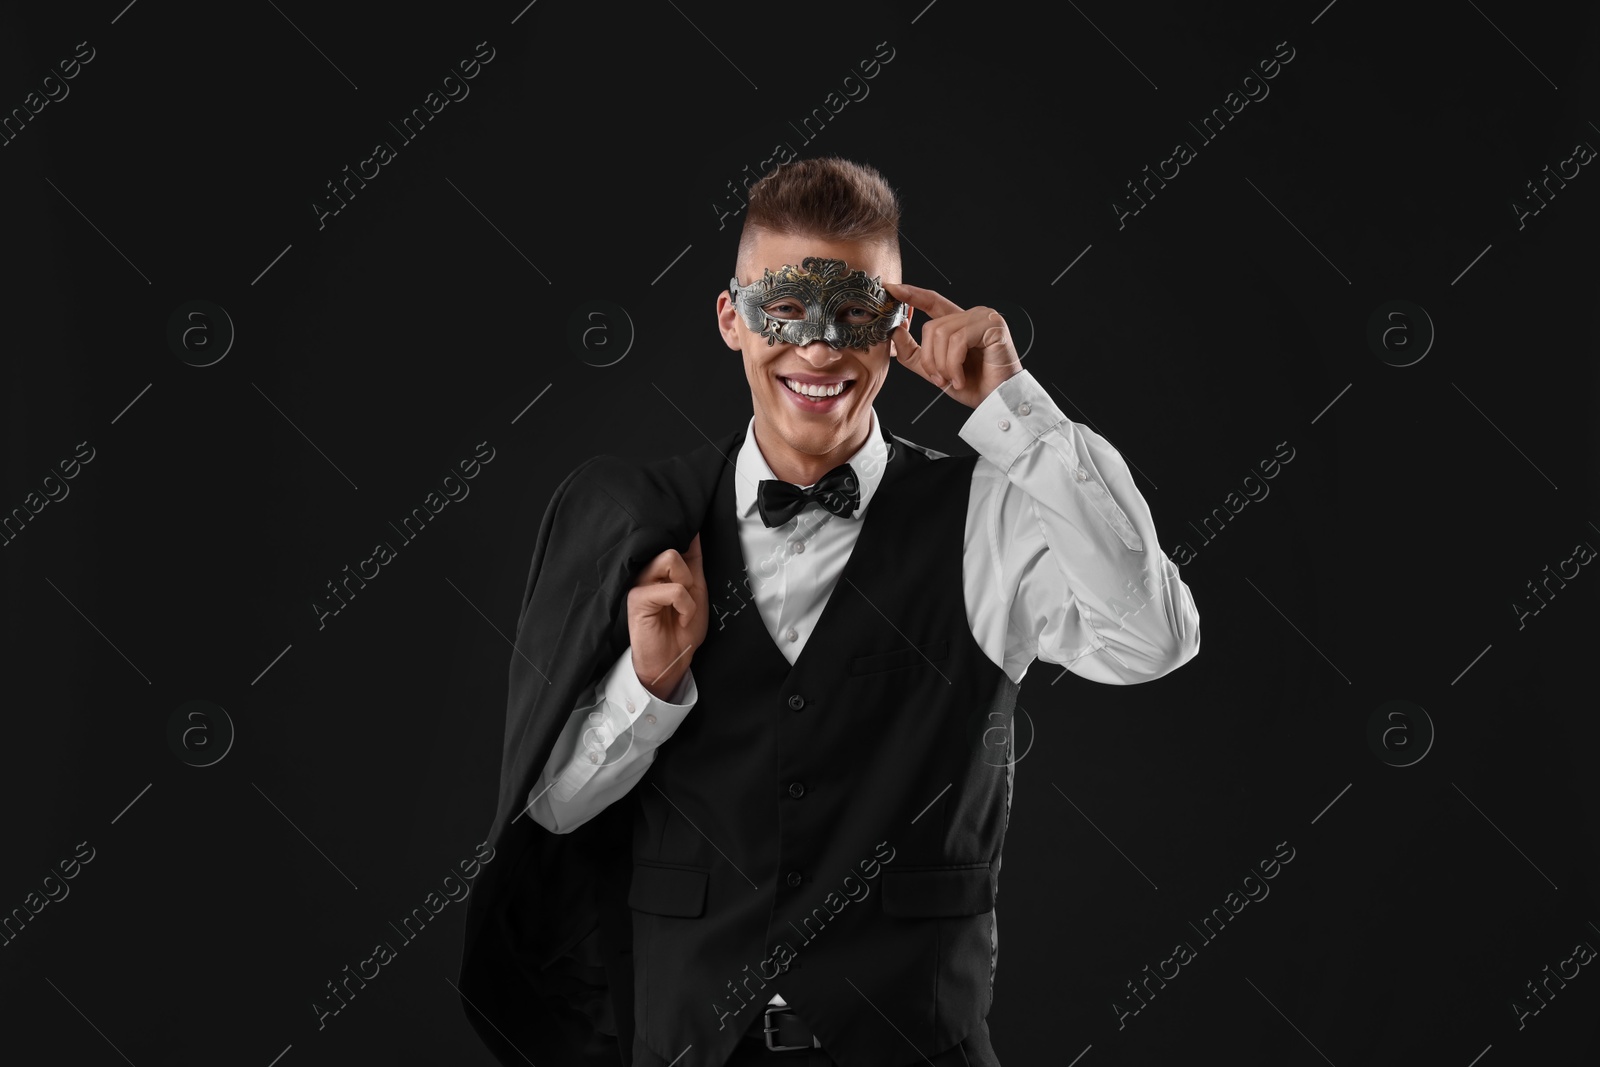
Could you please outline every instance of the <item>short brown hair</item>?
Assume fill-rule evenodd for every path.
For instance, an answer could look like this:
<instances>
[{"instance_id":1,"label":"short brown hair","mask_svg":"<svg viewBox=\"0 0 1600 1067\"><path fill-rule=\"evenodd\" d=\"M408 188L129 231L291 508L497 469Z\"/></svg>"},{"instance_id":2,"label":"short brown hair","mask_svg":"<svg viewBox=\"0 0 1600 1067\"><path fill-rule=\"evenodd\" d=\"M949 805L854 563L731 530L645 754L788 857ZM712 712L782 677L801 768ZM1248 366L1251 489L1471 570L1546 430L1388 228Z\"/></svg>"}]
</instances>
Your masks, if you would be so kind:
<instances>
[{"instance_id":1,"label":"short brown hair","mask_svg":"<svg viewBox=\"0 0 1600 1067\"><path fill-rule=\"evenodd\" d=\"M889 242L898 253L900 206L898 196L876 168L838 157L817 157L782 164L752 185L738 252L742 259L758 229L786 235L805 234L837 240Z\"/></svg>"}]
</instances>

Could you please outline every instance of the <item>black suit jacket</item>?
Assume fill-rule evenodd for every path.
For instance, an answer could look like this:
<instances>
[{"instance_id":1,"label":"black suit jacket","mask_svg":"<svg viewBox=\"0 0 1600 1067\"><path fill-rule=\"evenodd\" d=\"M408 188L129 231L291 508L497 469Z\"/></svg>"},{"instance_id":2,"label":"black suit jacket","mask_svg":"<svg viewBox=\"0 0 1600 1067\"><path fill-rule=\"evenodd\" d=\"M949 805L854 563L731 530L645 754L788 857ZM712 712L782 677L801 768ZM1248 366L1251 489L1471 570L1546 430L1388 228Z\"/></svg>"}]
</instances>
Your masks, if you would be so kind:
<instances>
[{"instance_id":1,"label":"black suit jacket","mask_svg":"<svg viewBox=\"0 0 1600 1067\"><path fill-rule=\"evenodd\" d=\"M634 803L625 797L570 834L552 835L523 811L528 797L579 697L629 645L625 598L642 566L669 546L683 552L703 525L722 464L732 462L746 430L742 428L691 452L647 464L605 456L592 457L570 473L556 490L541 521L521 608L512 659L497 809L488 839L496 852L468 902L459 986L466 1014L501 1064L628 1065L631 1060L633 1017L632 924L627 902Z\"/></svg>"}]
</instances>

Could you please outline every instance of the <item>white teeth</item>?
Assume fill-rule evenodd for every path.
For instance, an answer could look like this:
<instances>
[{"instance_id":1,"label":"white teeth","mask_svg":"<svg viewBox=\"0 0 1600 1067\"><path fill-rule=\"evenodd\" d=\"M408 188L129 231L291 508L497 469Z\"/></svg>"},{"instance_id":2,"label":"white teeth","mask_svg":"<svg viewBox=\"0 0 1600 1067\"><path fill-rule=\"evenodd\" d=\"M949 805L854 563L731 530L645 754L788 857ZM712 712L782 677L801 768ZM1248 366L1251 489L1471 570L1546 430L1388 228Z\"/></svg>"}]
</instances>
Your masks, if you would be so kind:
<instances>
[{"instance_id":1,"label":"white teeth","mask_svg":"<svg viewBox=\"0 0 1600 1067\"><path fill-rule=\"evenodd\" d=\"M826 386L797 383L786 378L781 378L785 385L793 391L809 397L822 398L834 396L842 392L848 383L843 382Z\"/></svg>"}]
</instances>

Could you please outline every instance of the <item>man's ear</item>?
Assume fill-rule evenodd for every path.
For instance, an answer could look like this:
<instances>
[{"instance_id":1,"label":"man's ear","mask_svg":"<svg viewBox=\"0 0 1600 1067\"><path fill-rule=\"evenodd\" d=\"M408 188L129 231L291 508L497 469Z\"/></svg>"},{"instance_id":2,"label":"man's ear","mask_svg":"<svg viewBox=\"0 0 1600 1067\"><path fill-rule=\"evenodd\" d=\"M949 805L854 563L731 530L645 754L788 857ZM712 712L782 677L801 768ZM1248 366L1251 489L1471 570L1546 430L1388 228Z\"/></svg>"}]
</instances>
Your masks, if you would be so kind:
<instances>
[{"instance_id":1,"label":"man's ear","mask_svg":"<svg viewBox=\"0 0 1600 1067\"><path fill-rule=\"evenodd\" d=\"M719 295L716 303L718 328L725 342L730 349L737 351L743 351L737 325L738 311L729 291L725 289Z\"/></svg>"}]
</instances>

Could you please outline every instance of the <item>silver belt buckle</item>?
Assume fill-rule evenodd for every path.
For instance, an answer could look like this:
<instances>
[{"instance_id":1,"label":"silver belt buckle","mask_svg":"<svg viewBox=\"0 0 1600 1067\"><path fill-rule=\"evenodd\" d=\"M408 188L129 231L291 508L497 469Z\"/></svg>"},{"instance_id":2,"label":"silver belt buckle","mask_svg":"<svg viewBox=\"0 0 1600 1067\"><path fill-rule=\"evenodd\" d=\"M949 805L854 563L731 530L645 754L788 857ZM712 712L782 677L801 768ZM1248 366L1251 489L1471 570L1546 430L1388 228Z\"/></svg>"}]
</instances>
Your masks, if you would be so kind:
<instances>
[{"instance_id":1,"label":"silver belt buckle","mask_svg":"<svg viewBox=\"0 0 1600 1067\"><path fill-rule=\"evenodd\" d=\"M764 1025L763 1029L766 1049L773 1051L802 1050L815 1047L820 1048L820 1041L814 1034L812 1043L807 1045L784 1045L774 1044L774 1036L779 1030L771 1024L771 1018L776 1012L795 1014L788 1005L769 1005L764 1014Z\"/></svg>"}]
</instances>

